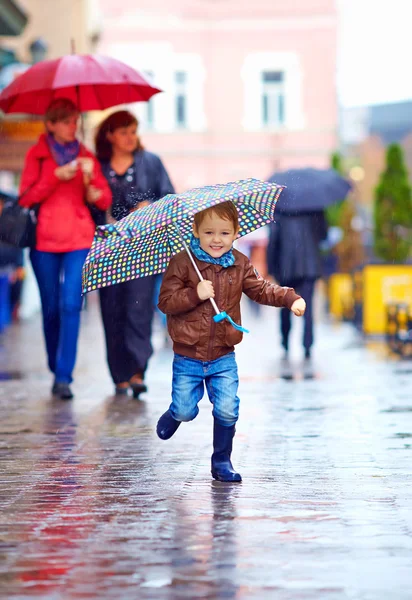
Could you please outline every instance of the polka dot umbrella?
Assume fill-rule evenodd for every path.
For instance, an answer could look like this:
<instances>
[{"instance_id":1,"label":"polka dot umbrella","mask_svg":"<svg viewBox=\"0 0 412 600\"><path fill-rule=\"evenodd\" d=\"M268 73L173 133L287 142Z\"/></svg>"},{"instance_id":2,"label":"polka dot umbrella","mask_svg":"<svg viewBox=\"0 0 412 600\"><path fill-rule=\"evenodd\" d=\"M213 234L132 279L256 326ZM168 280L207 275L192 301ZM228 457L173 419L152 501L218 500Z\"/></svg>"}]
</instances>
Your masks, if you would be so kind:
<instances>
[{"instance_id":1,"label":"polka dot umbrella","mask_svg":"<svg viewBox=\"0 0 412 600\"><path fill-rule=\"evenodd\" d=\"M276 203L284 186L253 179L247 179L234 182L203 187L189 190L181 194L171 194L154 203L136 211L116 223L103 226L97 228L94 240L83 269L83 293L129 280L161 273L165 271L172 256L183 250L187 251L200 279L202 278L188 247L192 234L193 217L196 213L226 201L232 201L238 210L239 220L239 238L273 221ZM213 299L211 299L216 315L215 320L221 320L228 317L225 313L221 313Z\"/></svg>"}]
</instances>

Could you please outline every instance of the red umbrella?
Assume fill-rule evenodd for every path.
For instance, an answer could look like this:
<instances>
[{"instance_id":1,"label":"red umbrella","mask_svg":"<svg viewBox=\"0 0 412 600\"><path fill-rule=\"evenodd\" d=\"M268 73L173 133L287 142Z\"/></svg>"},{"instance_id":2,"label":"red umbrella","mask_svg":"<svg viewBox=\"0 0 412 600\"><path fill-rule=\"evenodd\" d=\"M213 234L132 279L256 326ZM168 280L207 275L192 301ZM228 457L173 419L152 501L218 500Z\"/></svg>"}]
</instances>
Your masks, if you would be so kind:
<instances>
[{"instance_id":1,"label":"red umbrella","mask_svg":"<svg viewBox=\"0 0 412 600\"><path fill-rule=\"evenodd\" d=\"M48 106L53 99L63 97L72 100L81 112L92 110L101 110L117 105L149 100L152 96L162 90L151 85L142 74L125 64L115 59L97 55L81 55L71 54L58 59L43 61L34 65L18 77L0 93L0 109L7 113L27 113L39 115L44 114Z\"/></svg>"}]
</instances>

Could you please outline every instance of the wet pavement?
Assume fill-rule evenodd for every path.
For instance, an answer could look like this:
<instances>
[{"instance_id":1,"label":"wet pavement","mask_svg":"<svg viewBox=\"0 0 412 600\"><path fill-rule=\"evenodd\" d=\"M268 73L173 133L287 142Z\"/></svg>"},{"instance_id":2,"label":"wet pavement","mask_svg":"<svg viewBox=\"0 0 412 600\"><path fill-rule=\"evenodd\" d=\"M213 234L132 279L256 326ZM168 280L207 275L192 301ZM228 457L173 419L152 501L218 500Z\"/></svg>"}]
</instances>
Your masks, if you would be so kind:
<instances>
[{"instance_id":1,"label":"wet pavement","mask_svg":"<svg viewBox=\"0 0 412 600\"><path fill-rule=\"evenodd\" d=\"M162 334L155 334L156 351L148 374L149 393L140 401L113 398L105 363L101 327L92 301L83 323L73 402L51 401L38 319L9 329L0 342L0 448L1 452L0 597L18 599L166 599L385 600L408 600L412 598L412 367L389 358L378 343L366 348L350 326L320 325L316 354L315 379L303 380L299 359L298 328L294 331L294 381L279 378L280 355L275 310L263 309L261 322L249 313L244 322L252 331L237 351L241 377L241 413L232 461L245 480L237 485L213 482L210 476L212 420L208 400L202 400L200 413L195 422L183 425L169 442L159 441L154 432L157 419L168 405L170 392L171 351L162 347Z\"/></svg>"}]
</instances>

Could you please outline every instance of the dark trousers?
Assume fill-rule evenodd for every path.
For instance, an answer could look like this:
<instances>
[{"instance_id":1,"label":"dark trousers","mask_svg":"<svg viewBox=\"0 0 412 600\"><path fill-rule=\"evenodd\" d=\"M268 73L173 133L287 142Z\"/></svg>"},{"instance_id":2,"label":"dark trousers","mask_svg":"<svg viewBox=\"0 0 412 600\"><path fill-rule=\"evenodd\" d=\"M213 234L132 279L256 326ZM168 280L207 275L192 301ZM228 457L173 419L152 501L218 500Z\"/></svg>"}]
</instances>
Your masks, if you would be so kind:
<instances>
[{"instance_id":1,"label":"dark trousers","mask_svg":"<svg viewBox=\"0 0 412 600\"><path fill-rule=\"evenodd\" d=\"M47 351L49 368L55 375L56 381L68 383L72 382L72 373L75 363L80 322L80 314L82 306L81 288L82 284L82 267L88 253L87 249L63 253L55 253L32 250L30 256L40 293L43 318L43 328Z\"/></svg>"},{"instance_id":2,"label":"dark trousers","mask_svg":"<svg viewBox=\"0 0 412 600\"><path fill-rule=\"evenodd\" d=\"M312 278L310 279L300 279L281 284L295 289L296 293L303 297L306 303L306 311L304 317L304 324L303 345L305 350L309 350L313 344L313 301L314 289L316 280ZM281 310L281 326L282 346L287 350L288 348L289 336L291 328L291 311L285 308Z\"/></svg>"},{"instance_id":3,"label":"dark trousers","mask_svg":"<svg viewBox=\"0 0 412 600\"><path fill-rule=\"evenodd\" d=\"M100 289L100 304L105 334L108 366L114 383L116 384L129 381L133 375L138 374L144 375L147 368L149 358L152 354L151 336L152 322L154 310L153 301L155 277L151 276L129 281Z\"/></svg>"}]
</instances>

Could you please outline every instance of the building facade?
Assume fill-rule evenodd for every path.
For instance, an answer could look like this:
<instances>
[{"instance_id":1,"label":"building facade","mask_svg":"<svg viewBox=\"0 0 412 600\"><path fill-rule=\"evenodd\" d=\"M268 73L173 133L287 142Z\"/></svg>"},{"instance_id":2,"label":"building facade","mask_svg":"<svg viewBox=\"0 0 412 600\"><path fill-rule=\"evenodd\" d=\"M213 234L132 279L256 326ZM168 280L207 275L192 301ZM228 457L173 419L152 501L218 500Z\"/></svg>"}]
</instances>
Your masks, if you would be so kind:
<instances>
[{"instance_id":1,"label":"building facade","mask_svg":"<svg viewBox=\"0 0 412 600\"><path fill-rule=\"evenodd\" d=\"M338 118L335 74L336 68L337 20L334 0L257 0L252 3L245 0L136 0L99 0L101 15L101 35L97 51L116 57L149 74L164 91L147 103L132 106L140 118L143 141L147 148L159 153L164 159L178 189L248 177L266 178L274 171L293 167L310 166L323 167L328 165L330 154L336 147Z\"/></svg>"},{"instance_id":2,"label":"building facade","mask_svg":"<svg viewBox=\"0 0 412 600\"><path fill-rule=\"evenodd\" d=\"M35 39L41 37L46 41L48 48L47 58L55 58L71 52L72 40L75 44L77 53L87 53L94 50L93 42L98 34L99 26L99 19L98 0L19 0L19 4L27 16L28 21L22 33L16 37L5 37L1 40L3 45L15 51L21 61L26 62L31 60L29 48L31 42Z\"/></svg>"},{"instance_id":3,"label":"building facade","mask_svg":"<svg viewBox=\"0 0 412 600\"><path fill-rule=\"evenodd\" d=\"M0 37L0 46L4 60L0 67L0 89L8 85L17 76L25 71L33 63L44 58L51 59L70 53L73 42L77 53L86 53L93 52L99 29L99 19L98 0L19 0L19 9L24 15L26 26L20 31L16 31L16 35L10 36L11 25L0 30L8 34ZM8 187L8 181L15 185L14 181L21 171L27 150L36 140L44 128L41 118L30 117L19 115L7 115L0 118L0 186ZM0 0L8 5L11 4L11 0ZM10 8L9 22L14 14Z\"/></svg>"}]
</instances>

